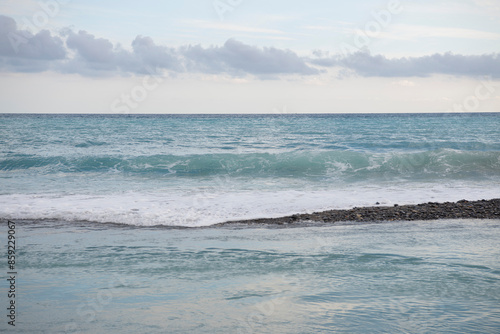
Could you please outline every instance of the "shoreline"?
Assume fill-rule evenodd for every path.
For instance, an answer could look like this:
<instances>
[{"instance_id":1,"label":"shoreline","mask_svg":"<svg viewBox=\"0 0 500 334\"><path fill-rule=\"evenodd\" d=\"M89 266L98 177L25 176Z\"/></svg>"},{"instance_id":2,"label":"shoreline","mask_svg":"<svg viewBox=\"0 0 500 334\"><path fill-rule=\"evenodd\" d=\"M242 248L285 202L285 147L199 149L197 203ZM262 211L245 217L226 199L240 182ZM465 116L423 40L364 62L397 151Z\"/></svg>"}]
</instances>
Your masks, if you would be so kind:
<instances>
[{"instance_id":1,"label":"shoreline","mask_svg":"<svg viewBox=\"0 0 500 334\"><path fill-rule=\"evenodd\" d=\"M132 225L108 221L103 222L84 220L67 221L63 220L46 218L42 219L24 219L0 218L3 221L13 221L25 225L40 227L44 224L65 224L69 222L74 226L96 229L103 229L110 226L121 228L136 229L149 228L158 229L199 229L225 227L249 226L256 225L272 227L298 227L311 225L332 225L338 222L373 223L403 221L424 221L446 219L495 219L500 220L500 197L495 199L474 201L462 200L455 202L431 202L416 204L385 206L377 206L356 207L349 209L338 209L309 213L291 215L273 218L263 218L232 220L205 226L152 225Z\"/></svg>"},{"instance_id":2,"label":"shoreline","mask_svg":"<svg viewBox=\"0 0 500 334\"><path fill-rule=\"evenodd\" d=\"M265 218L231 221L217 224L213 226L224 226L238 224L284 225L305 222L330 223L351 221L356 222L376 222L399 221L432 220L447 219L500 219L500 198L495 199L472 201L462 200L455 202L445 202L441 203L433 202L411 205L378 206L366 207L355 207L351 209L343 210L330 210L305 214L297 214L275 218Z\"/></svg>"}]
</instances>

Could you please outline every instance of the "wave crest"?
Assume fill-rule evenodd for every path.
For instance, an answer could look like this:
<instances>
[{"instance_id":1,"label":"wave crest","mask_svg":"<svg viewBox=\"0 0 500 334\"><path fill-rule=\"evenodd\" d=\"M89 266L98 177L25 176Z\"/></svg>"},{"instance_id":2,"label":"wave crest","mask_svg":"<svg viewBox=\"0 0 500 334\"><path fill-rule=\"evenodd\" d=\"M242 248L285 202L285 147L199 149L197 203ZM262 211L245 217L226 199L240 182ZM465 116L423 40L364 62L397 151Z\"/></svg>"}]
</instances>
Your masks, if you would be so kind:
<instances>
[{"instance_id":1,"label":"wave crest","mask_svg":"<svg viewBox=\"0 0 500 334\"><path fill-rule=\"evenodd\" d=\"M313 152L301 151L282 153L247 153L237 154L233 153L192 155L185 156L171 155L162 155L127 157L114 157L88 156L71 158L58 156L54 157L45 157L27 156L4 159L0 161L0 171L15 171L43 169L45 173L63 172L68 173L105 173L109 172L128 173L141 175L168 174L178 177L187 176L218 176L265 177L292 177L296 178L325 177L344 178L348 180L364 179L374 177L401 177L416 178L439 177L470 178L500 176L500 151L463 151L447 149L407 153L371 153L351 151L327 151Z\"/></svg>"}]
</instances>

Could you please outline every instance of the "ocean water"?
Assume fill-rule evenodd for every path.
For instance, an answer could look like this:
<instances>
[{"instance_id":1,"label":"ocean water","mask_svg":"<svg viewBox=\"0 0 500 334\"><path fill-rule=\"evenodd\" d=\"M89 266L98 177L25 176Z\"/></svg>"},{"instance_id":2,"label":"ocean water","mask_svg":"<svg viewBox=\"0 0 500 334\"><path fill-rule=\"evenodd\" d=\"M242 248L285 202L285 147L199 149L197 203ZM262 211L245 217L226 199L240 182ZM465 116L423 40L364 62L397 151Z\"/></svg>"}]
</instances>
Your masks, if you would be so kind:
<instances>
[{"instance_id":1,"label":"ocean water","mask_svg":"<svg viewBox=\"0 0 500 334\"><path fill-rule=\"evenodd\" d=\"M5 250L0 263L0 332L39 333L500 333L500 220L457 220L367 223L305 224L281 227L248 225L214 226L221 222L368 205L500 198L500 113L479 114L265 115L242 116L230 115L0 115L0 241ZM16 327L8 325L8 310L7 219L16 223Z\"/></svg>"},{"instance_id":2,"label":"ocean water","mask_svg":"<svg viewBox=\"0 0 500 334\"><path fill-rule=\"evenodd\" d=\"M386 205L441 201L470 200L500 197L500 113L482 114L400 114L352 115L183 115L0 115L0 217L14 219L81 221L149 226L157 225L199 227L231 220L278 216L322 210L381 204Z\"/></svg>"}]
</instances>

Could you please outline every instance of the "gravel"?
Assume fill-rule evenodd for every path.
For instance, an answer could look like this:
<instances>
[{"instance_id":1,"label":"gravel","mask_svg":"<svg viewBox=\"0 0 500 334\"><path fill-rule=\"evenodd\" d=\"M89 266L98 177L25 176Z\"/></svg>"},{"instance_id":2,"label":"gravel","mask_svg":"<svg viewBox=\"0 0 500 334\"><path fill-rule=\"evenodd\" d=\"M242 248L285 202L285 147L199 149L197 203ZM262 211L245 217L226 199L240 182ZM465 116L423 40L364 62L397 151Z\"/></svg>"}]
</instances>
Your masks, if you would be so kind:
<instances>
[{"instance_id":1,"label":"gravel","mask_svg":"<svg viewBox=\"0 0 500 334\"><path fill-rule=\"evenodd\" d=\"M391 207L383 206L379 206L355 208L347 210L332 210L307 214L297 214L289 216L276 218L266 218L227 222L218 225L237 224L275 224L280 225L306 222L329 223L353 221L360 222L410 221L419 220L458 219L500 219L500 199L472 201L462 200L455 202L436 203L432 202L414 205L400 205L396 204Z\"/></svg>"}]
</instances>

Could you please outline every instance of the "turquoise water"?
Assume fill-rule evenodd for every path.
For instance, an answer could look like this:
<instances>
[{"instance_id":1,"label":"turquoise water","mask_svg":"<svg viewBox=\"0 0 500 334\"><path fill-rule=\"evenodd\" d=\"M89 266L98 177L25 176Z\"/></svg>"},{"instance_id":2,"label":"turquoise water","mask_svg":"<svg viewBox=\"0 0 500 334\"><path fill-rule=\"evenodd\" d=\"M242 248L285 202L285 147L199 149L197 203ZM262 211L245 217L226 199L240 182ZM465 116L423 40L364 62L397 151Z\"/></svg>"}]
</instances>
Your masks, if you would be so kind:
<instances>
[{"instance_id":1,"label":"turquoise water","mask_svg":"<svg viewBox=\"0 0 500 334\"><path fill-rule=\"evenodd\" d=\"M281 115L21 115L0 115L0 201L6 204L0 208L0 217L14 219L54 219L68 221L110 222L133 225L206 226L230 220L276 216L330 209L369 205L378 202L385 205L500 197L500 113L480 114Z\"/></svg>"},{"instance_id":2,"label":"turquoise water","mask_svg":"<svg viewBox=\"0 0 500 334\"><path fill-rule=\"evenodd\" d=\"M448 221L439 221L305 227L279 229L267 228L218 228L184 229L133 227L87 223L75 224L56 222L17 222L17 237L19 241L18 272L18 310L16 330L20 333L466 333L498 333L500 329L500 221ZM0 329L6 329L8 324L3 319ZM3 227L0 239L5 240L6 234ZM5 294L1 293L1 301L5 305ZM7 290L3 279L0 289Z\"/></svg>"},{"instance_id":3,"label":"turquoise water","mask_svg":"<svg viewBox=\"0 0 500 334\"><path fill-rule=\"evenodd\" d=\"M291 228L258 227L245 225L217 227L211 225L230 220L266 217L375 204L383 205L500 197L500 114L333 115L201 116L144 115L0 115L0 240L7 246L6 219L16 222L16 328L7 325L7 256L1 259L0 308L4 308L0 329L22 333L472 333L500 333L500 220L472 220L321 225L310 223Z\"/></svg>"}]
</instances>

